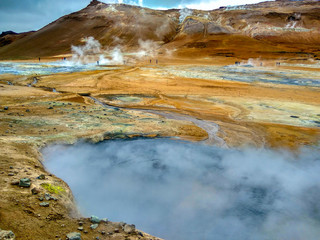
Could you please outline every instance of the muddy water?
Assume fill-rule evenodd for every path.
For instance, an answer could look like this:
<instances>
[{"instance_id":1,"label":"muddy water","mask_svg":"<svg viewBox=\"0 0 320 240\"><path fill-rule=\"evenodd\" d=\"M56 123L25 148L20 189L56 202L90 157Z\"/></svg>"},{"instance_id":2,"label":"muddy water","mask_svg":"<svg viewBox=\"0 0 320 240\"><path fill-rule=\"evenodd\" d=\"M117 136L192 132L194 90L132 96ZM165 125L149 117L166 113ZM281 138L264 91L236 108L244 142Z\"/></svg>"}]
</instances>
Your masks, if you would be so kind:
<instances>
[{"instance_id":1,"label":"muddy water","mask_svg":"<svg viewBox=\"0 0 320 240\"><path fill-rule=\"evenodd\" d=\"M239 150L219 148L207 145L167 139L109 140L99 144L79 144L71 146L51 146L43 150L44 162L48 170L68 183L84 216L94 215L114 221L123 221L136 224L137 228L157 236L170 240L226 240L239 240L300 239L316 240L320 235L320 174L319 149L306 149L296 157L285 151L279 152L261 149L245 149Z\"/></svg>"},{"instance_id":2,"label":"muddy water","mask_svg":"<svg viewBox=\"0 0 320 240\"><path fill-rule=\"evenodd\" d=\"M227 147L227 145L224 140L217 135L219 130L219 126L215 123L210 121L203 120L195 118L189 115L185 115L171 112L160 111L156 110L143 109L125 108L115 107L111 105L109 105L91 96L89 98L93 100L97 104L101 105L108 108L115 109L122 109L131 110L149 113L155 114L166 118L169 119L177 120L182 121L188 121L193 123L207 132L208 136L209 137L205 140L201 142L203 142L210 145L215 145L221 147Z\"/></svg>"}]
</instances>

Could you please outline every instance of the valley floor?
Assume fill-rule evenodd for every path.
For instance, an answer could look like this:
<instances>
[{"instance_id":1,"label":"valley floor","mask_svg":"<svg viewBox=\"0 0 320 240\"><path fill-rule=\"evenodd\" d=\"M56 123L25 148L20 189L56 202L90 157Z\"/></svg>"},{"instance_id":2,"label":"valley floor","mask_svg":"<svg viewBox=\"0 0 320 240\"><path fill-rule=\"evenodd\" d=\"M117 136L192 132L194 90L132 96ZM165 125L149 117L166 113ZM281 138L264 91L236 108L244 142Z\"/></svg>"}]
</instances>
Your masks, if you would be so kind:
<instances>
[{"instance_id":1,"label":"valley floor","mask_svg":"<svg viewBox=\"0 0 320 240\"><path fill-rule=\"evenodd\" d=\"M89 71L69 73L58 73L50 75L0 75L0 180L1 184L0 201L1 228L13 230L18 239L63 239L67 233L78 231L78 213L70 190L64 182L46 171L42 164L41 148L49 144L58 143L72 144L80 140L99 142L106 139L146 137L175 137L195 141L200 141L225 147L239 147L248 146L272 148L289 148L296 151L301 146L319 144L320 108L320 71L315 65L288 63L277 66L272 62L245 63L235 67L233 60L224 59L195 61L176 59L159 59L158 63L146 61L135 65L118 66L113 69L94 69ZM82 233L83 239L92 239L98 236L103 239L155 239L143 233L143 237L137 233L127 234L118 223L102 223L97 230L89 230L89 219L82 219L88 234ZM59 193L50 191L59 200L50 202L50 207L41 207L39 199L47 190L43 186L50 185L65 189ZM32 188L21 188L12 184L24 177L31 178ZM30 194L33 187L40 191L37 195ZM41 174L45 174L45 179L37 179ZM109 235L102 235L101 231L109 232Z\"/></svg>"}]
</instances>

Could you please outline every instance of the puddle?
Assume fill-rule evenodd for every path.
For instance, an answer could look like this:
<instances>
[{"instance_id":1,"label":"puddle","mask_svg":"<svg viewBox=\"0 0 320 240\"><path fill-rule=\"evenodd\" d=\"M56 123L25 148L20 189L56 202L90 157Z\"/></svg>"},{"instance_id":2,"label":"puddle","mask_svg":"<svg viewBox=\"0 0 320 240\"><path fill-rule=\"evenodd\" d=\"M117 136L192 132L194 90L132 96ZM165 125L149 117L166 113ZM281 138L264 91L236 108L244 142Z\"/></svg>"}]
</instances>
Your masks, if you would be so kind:
<instances>
[{"instance_id":1,"label":"puddle","mask_svg":"<svg viewBox=\"0 0 320 240\"><path fill-rule=\"evenodd\" d=\"M95 215L114 221L122 221L135 224L137 228L157 236L170 240L192 240L196 239L207 240L256 240L279 239L317 239L320 234L320 168L319 149L304 149L300 155L295 157L291 153L259 149L247 149L241 150L227 149L167 139L137 139L135 140L114 140L96 144L81 143L71 146L61 145L49 146L43 150L44 162L48 170L68 183L71 188L80 209L85 216Z\"/></svg>"}]
</instances>

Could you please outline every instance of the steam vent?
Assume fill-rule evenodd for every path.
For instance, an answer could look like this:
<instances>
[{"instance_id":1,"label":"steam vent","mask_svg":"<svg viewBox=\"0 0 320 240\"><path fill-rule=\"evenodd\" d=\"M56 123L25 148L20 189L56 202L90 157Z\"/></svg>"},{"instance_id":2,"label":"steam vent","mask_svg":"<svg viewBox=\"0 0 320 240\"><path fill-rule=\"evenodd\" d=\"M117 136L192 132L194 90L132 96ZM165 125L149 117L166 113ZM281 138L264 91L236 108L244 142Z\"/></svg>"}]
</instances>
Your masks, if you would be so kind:
<instances>
[{"instance_id":1,"label":"steam vent","mask_svg":"<svg viewBox=\"0 0 320 240\"><path fill-rule=\"evenodd\" d=\"M320 233L320 2L316 0L243 1L243 5L236 5L239 1L195 1L109 0L30 1L1 0L0 9L0 239L35 240L63 239L74 240L281 240L319 240Z\"/></svg>"}]
</instances>

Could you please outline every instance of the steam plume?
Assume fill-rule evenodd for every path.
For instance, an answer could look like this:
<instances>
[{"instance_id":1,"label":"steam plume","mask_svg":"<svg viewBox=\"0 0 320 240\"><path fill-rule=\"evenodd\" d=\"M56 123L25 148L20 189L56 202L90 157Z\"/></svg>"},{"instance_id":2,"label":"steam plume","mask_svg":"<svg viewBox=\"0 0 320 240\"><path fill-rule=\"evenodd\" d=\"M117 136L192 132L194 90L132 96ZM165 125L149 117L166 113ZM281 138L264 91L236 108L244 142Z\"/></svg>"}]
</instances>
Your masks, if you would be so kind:
<instances>
[{"instance_id":1,"label":"steam plume","mask_svg":"<svg viewBox=\"0 0 320 240\"><path fill-rule=\"evenodd\" d=\"M84 214L89 215L94 214L115 221L123 221L136 224L138 228L169 240L192 240L196 239L207 240L276 240L280 239L301 240L318 240L320 235L320 168L319 149L305 149L297 156L285 151L274 151L262 149L248 149L238 150L224 149L164 139L153 140L111 141L93 145L83 143L73 146L52 146L44 150L45 163L49 170L66 181L70 186Z\"/></svg>"}]
</instances>

